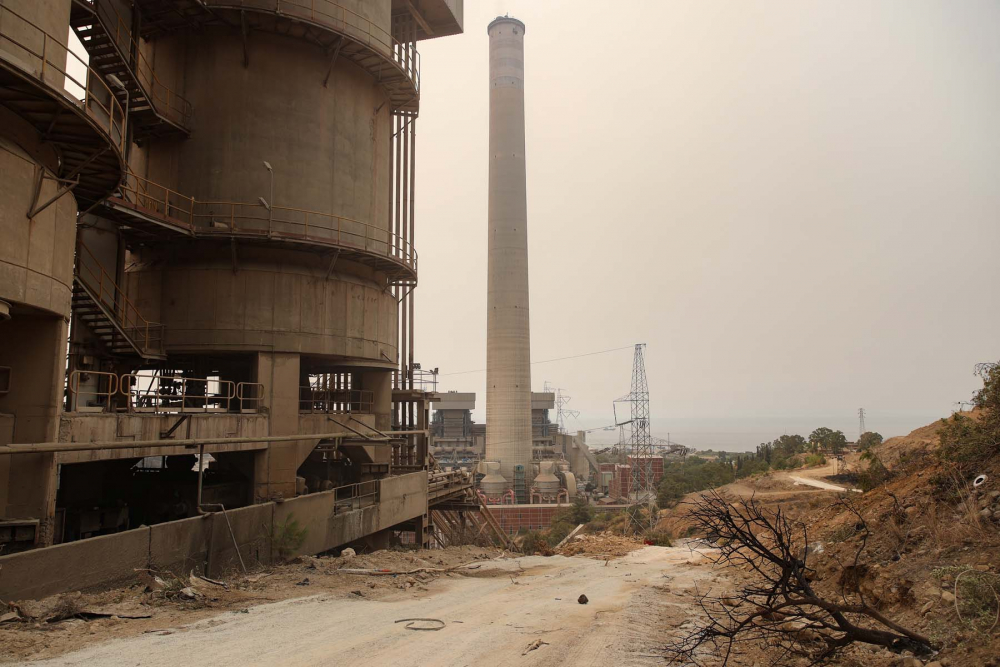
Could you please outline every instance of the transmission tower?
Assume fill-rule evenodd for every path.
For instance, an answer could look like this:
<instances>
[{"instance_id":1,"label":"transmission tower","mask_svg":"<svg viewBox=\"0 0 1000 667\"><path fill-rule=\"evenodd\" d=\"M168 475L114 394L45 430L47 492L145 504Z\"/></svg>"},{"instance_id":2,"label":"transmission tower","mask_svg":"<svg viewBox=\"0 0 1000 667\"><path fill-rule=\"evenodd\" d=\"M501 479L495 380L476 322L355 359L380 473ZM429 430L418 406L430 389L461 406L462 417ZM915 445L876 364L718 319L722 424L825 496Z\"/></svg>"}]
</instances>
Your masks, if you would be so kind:
<instances>
[{"instance_id":1,"label":"transmission tower","mask_svg":"<svg viewBox=\"0 0 1000 667\"><path fill-rule=\"evenodd\" d=\"M554 391L556 395L555 402L557 409L557 422L560 432L566 433L566 418L578 419L580 412L566 407L573 397L563 393L563 389L559 388L551 388L547 381L544 388L546 392Z\"/></svg>"},{"instance_id":2,"label":"transmission tower","mask_svg":"<svg viewBox=\"0 0 1000 667\"><path fill-rule=\"evenodd\" d=\"M865 408L858 408L859 422L859 433L858 440L860 443L861 436L866 432L865 421Z\"/></svg>"},{"instance_id":3,"label":"transmission tower","mask_svg":"<svg viewBox=\"0 0 1000 667\"><path fill-rule=\"evenodd\" d=\"M624 426L629 425L629 437L623 448L629 454L630 480L628 495L630 523L644 532L654 529L657 518L655 510L656 490L653 475L654 442L650 432L650 415L648 386L644 365L644 344L636 344L632 372L631 390L629 394L619 399L614 403L630 403L630 419L626 422L619 422L624 435ZM642 514L643 505L647 510L647 515L644 520Z\"/></svg>"}]
</instances>

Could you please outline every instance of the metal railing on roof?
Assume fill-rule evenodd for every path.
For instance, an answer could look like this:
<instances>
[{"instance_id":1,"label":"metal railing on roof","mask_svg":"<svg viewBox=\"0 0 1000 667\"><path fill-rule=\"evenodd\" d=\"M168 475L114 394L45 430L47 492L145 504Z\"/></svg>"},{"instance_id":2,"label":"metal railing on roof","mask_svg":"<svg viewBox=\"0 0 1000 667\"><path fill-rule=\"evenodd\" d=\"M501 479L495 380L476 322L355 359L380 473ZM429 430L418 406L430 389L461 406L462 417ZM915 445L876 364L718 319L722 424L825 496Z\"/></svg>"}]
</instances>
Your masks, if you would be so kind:
<instances>
[{"instance_id":1,"label":"metal railing on roof","mask_svg":"<svg viewBox=\"0 0 1000 667\"><path fill-rule=\"evenodd\" d=\"M128 397L128 412L178 413L195 412L230 412L237 398L236 382L215 378L194 378L182 376L123 374L120 381L120 391Z\"/></svg>"},{"instance_id":2,"label":"metal railing on roof","mask_svg":"<svg viewBox=\"0 0 1000 667\"><path fill-rule=\"evenodd\" d=\"M374 397L372 390L364 390L319 388L307 385L300 387L299 411L303 413L314 413L347 414L354 413L371 414Z\"/></svg>"}]
</instances>

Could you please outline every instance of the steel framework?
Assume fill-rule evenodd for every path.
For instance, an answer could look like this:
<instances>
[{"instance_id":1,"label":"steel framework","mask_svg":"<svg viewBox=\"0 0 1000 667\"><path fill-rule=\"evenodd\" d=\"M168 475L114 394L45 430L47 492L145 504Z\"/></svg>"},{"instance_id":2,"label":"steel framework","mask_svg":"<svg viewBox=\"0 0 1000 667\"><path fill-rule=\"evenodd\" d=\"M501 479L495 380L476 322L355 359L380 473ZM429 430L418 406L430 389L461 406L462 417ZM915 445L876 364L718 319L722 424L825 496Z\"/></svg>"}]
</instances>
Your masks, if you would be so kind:
<instances>
[{"instance_id":1,"label":"steel framework","mask_svg":"<svg viewBox=\"0 0 1000 667\"><path fill-rule=\"evenodd\" d=\"M627 442L623 442L623 449L628 452L629 477L628 512L630 520L628 525L644 532L653 530L657 521L656 505L656 490L653 473L654 442L650 430L650 414L648 385L644 365L644 343L635 345L630 393L614 402L630 404L630 419L625 422L616 422L624 434L624 427L629 425L629 437ZM642 512L644 505L647 511L645 518Z\"/></svg>"}]
</instances>

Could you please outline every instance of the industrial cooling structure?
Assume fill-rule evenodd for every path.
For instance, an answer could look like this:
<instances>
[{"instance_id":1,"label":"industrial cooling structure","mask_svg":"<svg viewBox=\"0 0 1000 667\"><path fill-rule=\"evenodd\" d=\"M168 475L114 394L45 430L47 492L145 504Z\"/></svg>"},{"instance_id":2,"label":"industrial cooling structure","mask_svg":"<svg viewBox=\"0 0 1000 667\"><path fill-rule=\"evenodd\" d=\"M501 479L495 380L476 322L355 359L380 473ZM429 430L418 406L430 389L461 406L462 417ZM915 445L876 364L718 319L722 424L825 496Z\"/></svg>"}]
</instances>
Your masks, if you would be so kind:
<instances>
[{"instance_id":1,"label":"industrial cooling structure","mask_svg":"<svg viewBox=\"0 0 1000 667\"><path fill-rule=\"evenodd\" d=\"M414 289L418 279L418 253L414 246L416 125L420 102L419 41L462 32L463 0L0 0L0 331L0 543L5 553L194 516L207 509L239 507L426 470L427 387L414 357Z\"/></svg>"}]
</instances>

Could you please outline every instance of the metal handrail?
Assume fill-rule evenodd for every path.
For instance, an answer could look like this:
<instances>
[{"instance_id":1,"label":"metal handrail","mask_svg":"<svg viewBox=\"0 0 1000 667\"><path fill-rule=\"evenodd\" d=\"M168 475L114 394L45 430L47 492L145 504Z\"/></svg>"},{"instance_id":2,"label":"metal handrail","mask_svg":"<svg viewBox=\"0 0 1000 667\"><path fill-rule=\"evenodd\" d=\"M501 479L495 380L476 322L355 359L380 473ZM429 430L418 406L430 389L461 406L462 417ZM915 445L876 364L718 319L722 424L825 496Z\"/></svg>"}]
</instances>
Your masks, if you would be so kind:
<instances>
[{"instance_id":1,"label":"metal handrail","mask_svg":"<svg viewBox=\"0 0 1000 667\"><path fill-rule=\"evenodd\" d=\"M96 396L105 398L102 407L104 411L110 411L112 403L112 397L119 391L119 376L114 373L97 371L87 371L75 370L69 375L68 386L70 393L76 397L82 396ZM81 390L79 386L81 375L88 375L107 378L107 391L93 391ZM71 411L77 411L79 407L78 402L78 397L75 400L71 399L70 403Z\"/></svg>"},{"instance_id":2,"label":"metal handrail","mask_svg":"<svg viewBox=\"0 0 1000 667\"><path fill-rule=\"evenodd\" d=\"M46 33L43 29L4 5L0 5L0 44L6 42L17 48L27 57L26 61L21 60L18 54L0 48L0 57L32 76L62 97L74 102L98 125L109 141L120 153L124 152L126 144L126 118L120 103L109 86L98 73L68 47L65 42ZM75 60L86 75L82 82L68 71L71 59ZM71 85L80 91L80 95L68 89ZM32 40L41 45L29 45L24 42Z\"/></svg>"},{"instance_id":3,"label":"metal handrail","mask_svg":"<svg viewBox=\"0 0 1000 667\"><path fill-rule=\"evenodd\" d=\"M345 414L356 413L371 414L374 398L374 391L364 390L321 388L317 388L310 385L300 386L300 393L299 408L300 412L310 413Z\"/></svg>"},{"instance_id":4,"label":"metal handrail","mask_svg":"<svg viewBox=\"0 0 1000 667\"><path fill-rule=\"evenodd\" d=\"M131 72L134 68L127 58L136 53L134 72L144 93L152 105L152 100L160 100L168 111L173 112L172 119L184 126L188 123L193 110L192 104L186 99L161 82L132 35L130 28L118 12L113 3L101 2L94 0L78 0L91 6L97 20L102 22L108 33L112 33L109 23L114 21L114 42L119 54L125 57ZM109 7L113 16L108 16L106 22L101 10ZM128 47L123 54L121 47L122 38L128 39ZM163 94L158 93L162 88Z\"/></svg>"},{"instance_id":5,"label":"metal handrail","mask_svg":"<svg viewBox=\"0 0 1000 667\"><path fill-rule=\"evenodd\" d=\"M414 89L419 92L420 79L419 72L419 55L415 47L406 42L398 42L390 33L367 18L332 0L201 0L205 6L228 7L243 9L269 10L292 17L308 20L316 24L330 28L378 51L389 58L414 83Z\"/></svg>"},{"instance_id":6,"label":"metal handrail","mask_svg":"<svg viewBox=\"0 0 1000 667\"><path fill-rule=\"evenodd\" d=\"M378 255L398 260L415 271L417 267L417 256L408 240L386 229L353 219L328 213L290 207L272 206L270 212L258 203L219 202L195 202L196 212L191 218L198 234L246 234L272 238L305 240L342 247L351 247Z\"/></svg>"},{"instance_id":7,"label":"metal handrail","mask_svg":"<svg viewBox=\"0 0 1000 667\"><path fill-rule=\"evenodd\" d=\"M380 486L381 480L370 480L332 488L328 492L334 494L334 503L333 514L336 515L341 508L342 504L349 501L353 510L355 500L360 508L364 498L372 498L372 503L378 503L380 496Z\"/></svg>"},{"instance_id":8,"label":"metal handrail","mask_svg":"<svg viewBox=\"0 0 1000 667\"><path fill-rule=\"evenodd\" d=\"M122 374L120 384L120 392L128 397L128 412L182 413L187 412L228 412L236 396L236 382L228 380L179 376ZM213 381L219 385L220 393L210 395L208 388ZM139 380L149 380L145 389L139 388ZM225 393L220 392L225 387Z\"/></svg>"},{"instance_id":9,"label":"metal handrail","mask_svg":"<svg viewBox=\"0 0 1000 667\"><path fill-rule=\"evenodd\" d=\"M142 350L157 351L162 350L163 325L145 319L100 263L92 252L81 240L77 244L76 277L95 295L99 306L103 305L112 312L115 321L139 346Z\"/></svg>"},{"instance_id":10,"label":"metal handrail","mask_svg":"<svg viewBox=\"0 0 1000 667\"><path fill-rule=\"evenodd\" d=\"M240 382L236 386L236 397L241 411L249 411L258 412L261 404L264 398L264 389L262 383ZM255 395L245 395L245 389L251 389L250 393ZM246 407L247 402L251 404L251 408Z\"/></svg>"},{"instance_id":11,"label":"metal handrail","mask_svg":"<svg viewBox=\"0 0 1000 667\"><path fill-rule=\"evenodd\" d=\"M416 273L418 261L417 253L408 240L386 229L347 217L300 208L272 206L270 212L259 203L200 201L139 176L129 169L120 190L125 201L175 222L188 226L195 235L246 235L267 238L302 240L342 247L350 247L397 261Z\"/></svg>"}]
</instances>

